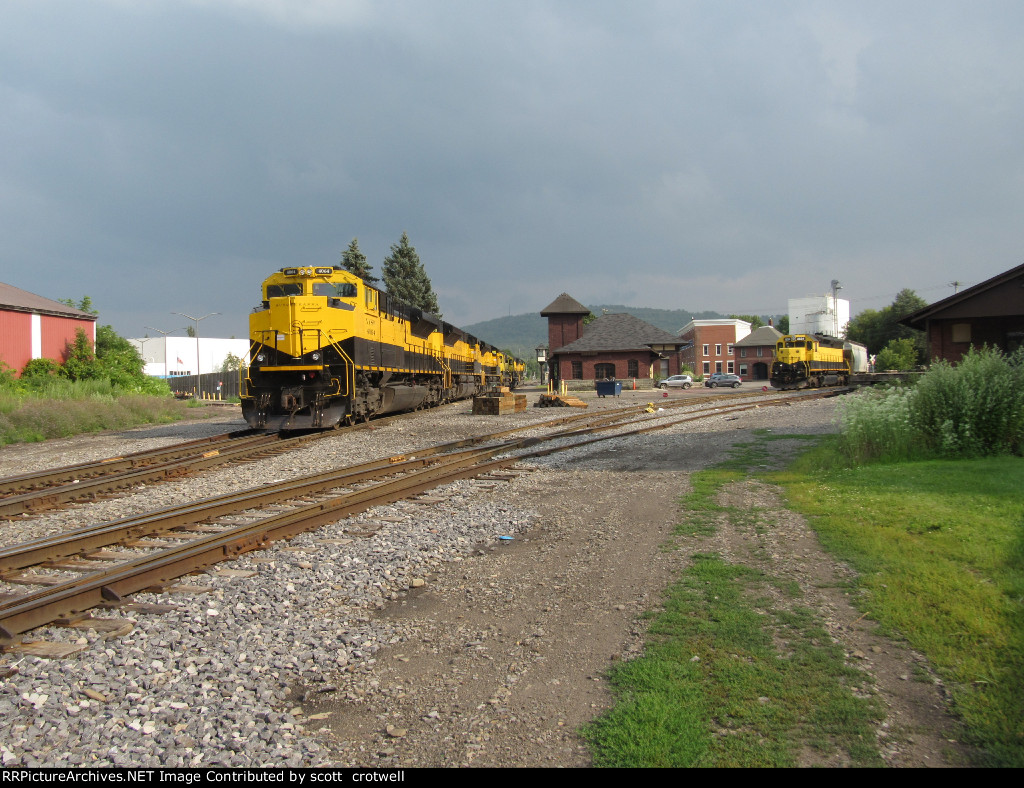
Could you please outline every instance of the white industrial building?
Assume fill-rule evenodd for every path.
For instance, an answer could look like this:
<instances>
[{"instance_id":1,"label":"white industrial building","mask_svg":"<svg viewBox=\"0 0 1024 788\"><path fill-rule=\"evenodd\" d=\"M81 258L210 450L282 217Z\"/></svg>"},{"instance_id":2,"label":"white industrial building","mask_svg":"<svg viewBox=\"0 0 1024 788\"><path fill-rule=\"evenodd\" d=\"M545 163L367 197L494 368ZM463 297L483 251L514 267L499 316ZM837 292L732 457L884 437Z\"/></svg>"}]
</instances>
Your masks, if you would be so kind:
<instances>
[{"instance_id":1,"label":"white industrial building","mask_svg":"<svg viewBox=\"0 0 1024 788\"><path fill-rule=\"evenodd\" d=\"M824 334L838 338L843 336L850 318L850 304L848 300L836 298L832 293L788 300L789 326L790 334Z\"/></svg>"},{"instance_id":2,"label":"white industrial building","mask_svg":"<svg viewBox=\"0 0 1024 788\"><path fill-rule=\"evenodd\" d=\"M146 364L144 371L147 375L162 378L168 378L212 373L221 371L225 360L230 354L241 359L248 365L249 339L206 338L161 336L128 339L139 351Z\"/></svg>"}]
</instances>

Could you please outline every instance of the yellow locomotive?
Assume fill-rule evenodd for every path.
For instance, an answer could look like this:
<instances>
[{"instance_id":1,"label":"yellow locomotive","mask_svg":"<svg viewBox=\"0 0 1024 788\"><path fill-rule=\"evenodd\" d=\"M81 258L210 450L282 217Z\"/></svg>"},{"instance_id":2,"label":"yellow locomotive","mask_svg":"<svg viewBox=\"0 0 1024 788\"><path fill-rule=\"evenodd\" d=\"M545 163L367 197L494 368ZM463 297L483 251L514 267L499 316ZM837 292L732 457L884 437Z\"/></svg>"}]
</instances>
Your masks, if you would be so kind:
<instances>
[{"instance_id":1,"label":"yellow locomotive","mask_svg":"<svg viewBox=\"0 0 1024 788\"><path fill-rule=\"evenodd\" d=\"M774 361L772 367L770 381L773 387L780 389L813 388L837 385L847 385L852 372L866 371L866 349L863 345L820 334L783 335L777 342Z\"/></svg>"},{"instance_id":2,"label":"yellow locomotive","mask_svg":"<svg viewBox=\"0 0 1024 788\"><path fill-rule=\"evenodd\" d=\"M241 396L243 414L251 427L278 429L326 428L368 419L375 415L436 405L474 395L491 385L517 386L523 376L524 364L433 315L409 305L370 285L341 267L285 267L262 282L262 302L250 316L250 365L244 375Z\"/></svg>"}]
</instances>

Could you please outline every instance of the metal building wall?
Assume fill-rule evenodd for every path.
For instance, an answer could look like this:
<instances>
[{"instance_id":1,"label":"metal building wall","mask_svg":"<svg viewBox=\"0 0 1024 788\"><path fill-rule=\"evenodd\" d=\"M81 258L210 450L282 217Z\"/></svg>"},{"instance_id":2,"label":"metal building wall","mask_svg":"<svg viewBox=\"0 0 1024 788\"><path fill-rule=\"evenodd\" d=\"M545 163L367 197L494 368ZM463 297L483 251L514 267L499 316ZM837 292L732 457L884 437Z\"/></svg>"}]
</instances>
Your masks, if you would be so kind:
<instances>
[{"instance_id":1,"label":"metal building wall","mask_svg":"<svg viewBox=\"0 0 1024 788\"><path fill-rule=\"evenodd\" d=\"M0 360L15 370L19 372L32 357L32 347L31 314L24 312L5 310L0 310Z\"/></svg>"}]
</instances>

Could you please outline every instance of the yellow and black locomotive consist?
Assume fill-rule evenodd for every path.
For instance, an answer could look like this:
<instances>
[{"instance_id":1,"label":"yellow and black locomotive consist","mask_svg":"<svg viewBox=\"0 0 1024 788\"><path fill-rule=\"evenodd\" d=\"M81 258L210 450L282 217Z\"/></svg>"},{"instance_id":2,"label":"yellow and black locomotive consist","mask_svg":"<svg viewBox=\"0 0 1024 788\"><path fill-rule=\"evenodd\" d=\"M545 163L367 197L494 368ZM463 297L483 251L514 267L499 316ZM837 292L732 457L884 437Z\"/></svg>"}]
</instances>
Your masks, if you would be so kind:
<instances>
[{"instance_id":1,"label":"yellow and black locomotive consist","mask_svg":"<svg viewBox=\"0 0 1024 788\"><path fill-rule=\"evenodd\" d=\"M474 395L495 384L514 388L522 379L525 364L423 310L411 306L370 285L344 269L336 267L285 267L262 282L262 302L250 316L250 365L244 375L241 396L243 414L251 427L275 429L320 429L366 420L376 415L433 406Z\"/></svg>"},{"instance_id":2,"label":"yellow and black locomotive consist","mask_svg":"<svg viewBox=\"0 0 1024 788\"><path fill-rule=\"evenodd\" d=\"M851 373L867 371L867 349L861 344L819 334L784 335L777 342L770 380L772 386L779 389L813 388L848 384Z\"/></svg>"}]
</instances>

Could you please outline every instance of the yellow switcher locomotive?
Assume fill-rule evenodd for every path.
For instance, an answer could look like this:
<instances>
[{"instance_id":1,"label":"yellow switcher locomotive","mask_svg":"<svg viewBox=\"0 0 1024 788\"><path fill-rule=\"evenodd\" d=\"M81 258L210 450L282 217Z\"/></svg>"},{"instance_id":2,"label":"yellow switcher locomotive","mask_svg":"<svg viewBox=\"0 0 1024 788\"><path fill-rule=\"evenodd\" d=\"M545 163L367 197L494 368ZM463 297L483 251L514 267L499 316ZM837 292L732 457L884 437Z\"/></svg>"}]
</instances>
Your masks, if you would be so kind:
<instances>
[{"instance_id":1,"label":"yellow switcher locomotive","mask_svg":"<svg viewBox=\"0 0 1024 788\"><path fill-rule=\"evenodd\" d=\"M492 385L516 386L523 376L524 364L425 311L409 305L370 285L341 267L285 267L262 282L262 302L250 316L250 363L243 381L241 397L243 414L251 427L278 429L327 428L368 419L375 415L437 405L472 396Z\"/></svg>"},{"instance_id":2,"label":"yellow switcher locomotive","mask_svg":"<svg viewBox=\"0 0 1024 788\"><path fill-rule=\"evenodd\" d=\"M784 335L777 341L774 362L772 366L770 382L774 388L783 389L812 388L848 384L851 373L867 371L867 349L861 344L819 334Z\"/></svg>"}]
</instances>

